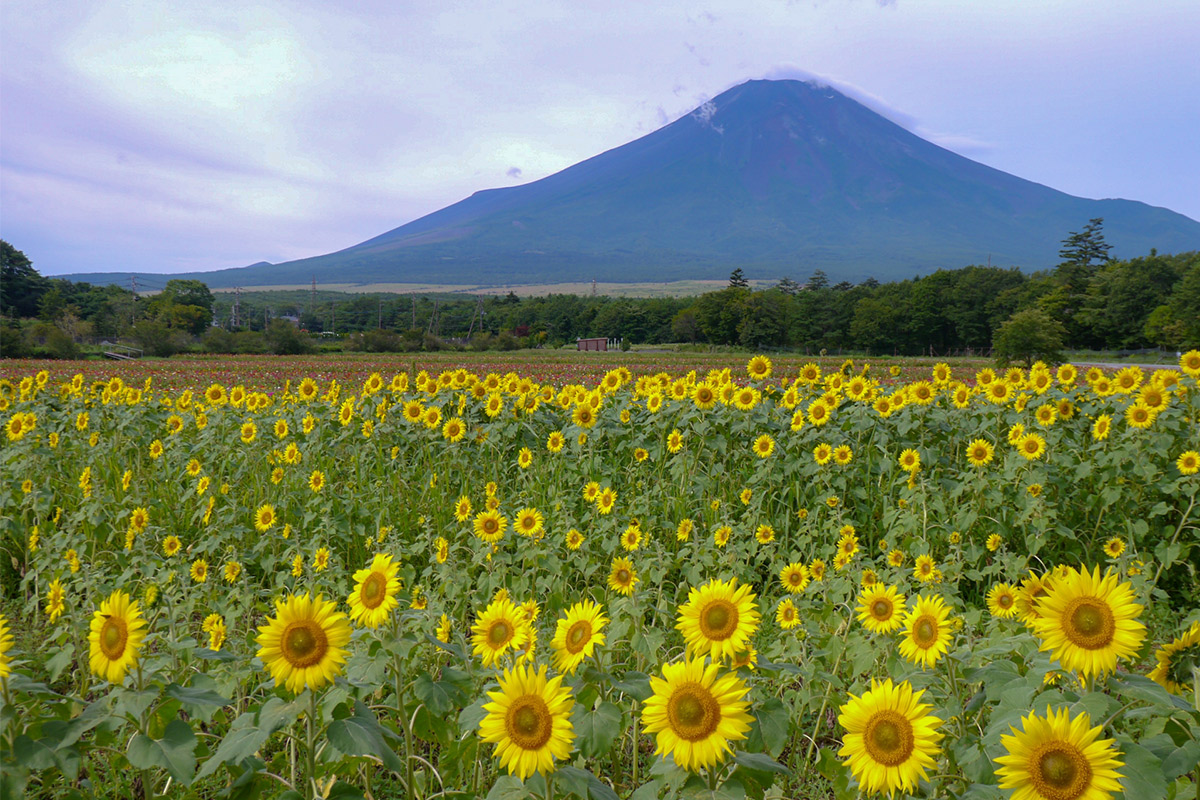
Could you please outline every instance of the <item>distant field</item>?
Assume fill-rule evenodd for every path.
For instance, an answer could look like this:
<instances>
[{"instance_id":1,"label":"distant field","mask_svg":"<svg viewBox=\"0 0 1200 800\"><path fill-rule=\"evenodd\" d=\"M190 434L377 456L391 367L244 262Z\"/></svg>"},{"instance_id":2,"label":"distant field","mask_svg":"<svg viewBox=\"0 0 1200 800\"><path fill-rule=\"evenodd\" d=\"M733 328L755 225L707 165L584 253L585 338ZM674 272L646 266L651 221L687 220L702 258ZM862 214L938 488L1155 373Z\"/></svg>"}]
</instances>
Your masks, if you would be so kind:
<instances>
[{"instance_id":1,"label":"distant field","mask_svg":"<svg viewBox=\"0 0 1200 800\"><path fill-rule=\"evenodd\" d=\"M551 294L567 294L586 295L595 292L598 296L631 297L695 296L727 286L726 280L688 280L684 281L634 283L604 283L574 282L547 284L529 284L496 286L417 283L320 283L317 288L324 291L338 291L350 293L457 293L471 295L505 295L512 292L519 296L543 296ZM311 289L311 284L287 284L289 285L241 286L242 292L290 291ZM748 283L755 288L764 288L773 285L774 281L752 280ZM233 288L212 288L213 293L234 292Z\"/></svg>"}]
</instances>

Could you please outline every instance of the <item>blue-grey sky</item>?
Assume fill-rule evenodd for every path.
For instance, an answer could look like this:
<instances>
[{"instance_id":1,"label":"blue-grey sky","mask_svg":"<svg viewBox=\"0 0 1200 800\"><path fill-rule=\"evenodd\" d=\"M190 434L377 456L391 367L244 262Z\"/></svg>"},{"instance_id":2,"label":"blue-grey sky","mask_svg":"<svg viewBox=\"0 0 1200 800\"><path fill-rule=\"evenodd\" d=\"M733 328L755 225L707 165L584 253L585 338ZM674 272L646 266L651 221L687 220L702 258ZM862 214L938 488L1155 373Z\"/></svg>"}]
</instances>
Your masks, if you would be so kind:
<instances>
[{"instance_id":1,"label":"blue-grey sky","mask_svg":"<svg viewBox=\"0 0 1200 800\"><path fill-rule=\"evenodd\" d=\"M338 1L5 0L0 6L0 235L27 254L43 274L130 269L166 273L289 260L345 248L486 188L529 182L652 131L742 80L764 77L819 77L938 144L1002 170L1083 197L1137 199L1200 219L1200 6L1195 0L689 0L685 2L368 0Z\"/></svg>"}]
</instances>

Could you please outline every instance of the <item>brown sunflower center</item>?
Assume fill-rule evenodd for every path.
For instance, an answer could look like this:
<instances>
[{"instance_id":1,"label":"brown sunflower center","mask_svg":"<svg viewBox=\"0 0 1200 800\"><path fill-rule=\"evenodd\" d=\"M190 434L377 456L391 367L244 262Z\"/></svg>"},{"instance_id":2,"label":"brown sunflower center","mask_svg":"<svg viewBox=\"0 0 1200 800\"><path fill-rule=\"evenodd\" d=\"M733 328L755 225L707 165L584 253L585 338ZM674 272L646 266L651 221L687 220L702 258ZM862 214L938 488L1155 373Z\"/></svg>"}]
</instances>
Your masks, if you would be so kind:
<instances>
[{"instance_id":1,"label":"brown sunflower center","mask_svg":"<svg viewBox=\"0 0 1200 800\"><path fill-rule=\"evenodd\" d=\"M731 636L737 630L739 619L738 609L730 601L719 599L710 602L702 609L699 616L700 630L703 636L709 640L723 641Z\"/></svg>"},{"instance_id":2,"label":"brown sunflower center","mask_svg":"<svg viewBox=\"0 0 1200 800\"><path fill-rule=\"evenodd\" d=\"M373 572L363 581L360 597L361 602L364 607L370 609L378 608L384 601L386 597L386 578L381 572Z\"/></svg>"},{"instance_id":3,"label":"brown sunflower center","mask_svg":"<svg viewBox=\"0 0 1200 800\"><path fill-rule=\"evenodd\" d=\"M281 640L281 649L284 657L293 668L303 668L312 666L320 662L328 651L328 641L324 630L315 620L298 620L292 622L286 627Z\"/></svg>"},{"instance_id":4,"label":"brown sunflower center","mask_svg":"<svg viewBox=\"0 0 1200 800\"><path fill-rule=\"evenodd\" d=\"M1076 747L1061 741L1052 741L1041 744L1031 756L1030 780L1036 791L1047 800L1074 800L1084 795L1091 783L1092 771L1087 759Z\"/></svg>"},{"instance_id":5,"label":"brown sunflower center","mask_svg":"<svg viewBox=\"0 0 1200 800\"><path fill-rule=\"evenodd\" d=\"M492 518L486 518L483 522L482 526L485 533L490 534L494 534L498 529L498 522Z\"/></svg>"},{"instance_id":6,"label":"brown sunflower center","mask_svg":"<svg viewBox=\"0 0 1200 800\"><path fill-rule=\"evenodd\" d=\"M581 619L572 624L567 633L565 639L566 650L572 654L578 654L590 640L592 635L592 626L589 621Z\"/></svg>"},{"instance_id":7,"label":"brown sunflower center","mask_svg":"<svg viewBox=\"0 0 1200 800\"><path fill-rule=\"evenodd\" d=\"M721 722L721 712L719 703L708 689L697 683L689 682L678 687L667 702L667 719L672 731L680 738L690 742L702 741L715 732Z\"/></svg>"},{"instance_id":8,"label":"brown sunflower center","mask_svg":"<svg viewBox=\"0 0 1200 800\"><path fill-rule=\"evenodd\" d=\"M871 614L876 620L885 621L889 620L893 613L893 604L888 600L884 598L878 598L871 604Z\"/></svg>"},{"instance_id":9,"label":"brown sunflower center","mask_svg":"<svg viewBox=\"0 0 1200 800\"><path fill-rule=\"evenodd\" d=\"M928 615L924 615L917 620L913 626L912 640L919 647L923 649L927 649L933 646L937 642L939 630L938 622L932 617Z\"/></svg>"},{"instance_id":10,"label":"brown sunflower center","mask_svg":"<svg viewBox=\"0 0 1200 800\"><path fill-rule=\"evenodd\" d=\"M863 735L863 742L869 756L876 762L888 767L899 765L907 761L914 751L915 741L912 725L908 719L894 710L882 710L873 714Z\"/></svg>"},{"instance_id":11,"label":"brown sunflower center","mask_svg":"<svg viewBox=\"0 0 1200 800\"><path fill-rule=\"evenodd\" d=\"M1115 632L1115 621L1111 610L1106 603L1094 597L1085 596L1073 599L1068 605L1063 616L1064 623L1063 629L1066 636L1074 645L1089 650L1103 649L1112 642Z\"/></svg>"},{"instance_id":12,"label":"brown sunflower center","mask_svg":"<svg viewBox=\"0 0 1200 800\"><path fill-rule=\"evenodd\" d=\"M553 728L553 720L547 705L541 697L534 695L524 695L517 699L509 708L505 718L506 732L514 744L524 750L540 750L550 738Z\"/></svg>"},{"instance_id":13,"label":"brown sunflower center","mask_svg":"<svg viewBox=\"0 0 1200 800\"><path fill-rule=\"evenodd\" d=\"M627 585L631 582L632 576L629 570L625 568L619 568L614 573L614 578L617 583L622 586Z\"/></svg>"},{"instance_id":14,"label":"brown sunflower center","mask_svg":"<svg viewBox=\"0 0 1200 800\"><path fill-rule=\"evenodd\" d=\"M101 651L110 660L117 660L124 654L128 638L128 629L124 620L115 616L110 616L105 622L100 633L99 640Z\"/></svg>"},{"instance_id":15,"label":"brown sunflower center","mask_svg":"<svg viewBox=\"0 0 1200 800\"><path fill-rule=\"evenodd\" d=\"M1010 595L1006 593L1001 593L997 599L997 606L1006 610L1012 607L1014 603L1014 598Z\"/></svg>"},{"instance_id":16,"label":"brown sunflower center","mask_svg":"<svg viewBox=\"0 0 1200 800\"><path fill-rule=\"evenodd\" d=\"M514 633L513 626L506 620L501 619L493 622L488 629L487 634L487 641L494 647L499 647L510 641Z\"/></svg>"}]
</instances>

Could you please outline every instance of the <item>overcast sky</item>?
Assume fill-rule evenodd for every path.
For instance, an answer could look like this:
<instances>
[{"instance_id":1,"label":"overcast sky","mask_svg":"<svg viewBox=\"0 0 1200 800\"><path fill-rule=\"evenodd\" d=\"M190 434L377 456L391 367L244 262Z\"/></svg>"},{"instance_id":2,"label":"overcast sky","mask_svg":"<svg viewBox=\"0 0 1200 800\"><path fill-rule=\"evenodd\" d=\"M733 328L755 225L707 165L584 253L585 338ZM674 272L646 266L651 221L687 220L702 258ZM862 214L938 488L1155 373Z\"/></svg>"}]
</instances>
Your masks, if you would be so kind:
<instances>
[{"instance_id":1,"label":"overcast sky","mask_svg":"<svg viewBox=\"0 0 1200 800\"><path fill-rule=\"evenodd\" d=\"M303 2L5 0L0 6L0 236L25 252L43 274L129 269L168 273L283 261L342 249L450 204L480 189L525 183L646 134L745 79L768 77L818 77L938 144L1007 172L1080 196L1134 198L1200 219L1200 4L1194 0L1029 0L1023 3L970 0L698 0L694 2L370 0Z\"/></svg>"}]
</instances>

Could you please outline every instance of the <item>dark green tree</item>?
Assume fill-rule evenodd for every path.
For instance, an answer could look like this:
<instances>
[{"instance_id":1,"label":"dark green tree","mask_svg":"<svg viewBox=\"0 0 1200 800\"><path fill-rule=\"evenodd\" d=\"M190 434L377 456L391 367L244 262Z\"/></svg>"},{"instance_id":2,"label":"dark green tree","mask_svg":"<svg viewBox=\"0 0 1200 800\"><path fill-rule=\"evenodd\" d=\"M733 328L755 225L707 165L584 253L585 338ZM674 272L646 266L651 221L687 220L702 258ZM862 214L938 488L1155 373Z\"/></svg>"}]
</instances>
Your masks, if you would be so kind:
<instances>
[{"instance_id":1,"label":"dark green tree","mask_svg":"<svg viewBox=\"0 0 1200 800\"><path fill-rule=\"evenodd\" d=\"M1038 307L1017 312L1000 326L993 337L993 355L1002 365L1021 360L1028 368L1038 358L1052 363L1061 361L1065 330L1063 326Z\"/></svg>"},{"instance_id":2,"label":"dark green tree","mask_svg":"<svg viewBox=\"0 0 1200 800\"><path fill-rule=\"evenodd\" d=\"M1090 270L1094 261L1097 265L1108 261L1111 246L1106 243L1103 233L1103 218L1092 218L1082 231L1069 233L1068 237L1063 241L1059 254L1064 263L1078 265Z\"/></svg>"},{"instance_id":3,"label":"dark green tree","mask_svg":"<svg viewBox=\"0 0 1200 800\"><path fill-rule=\"evenodd\" d=\"M733 288L748 288L749 284L745 278L742 269L739 267L734 269L729 278L729 286Z\"/></svg>"},{"instance_id":4,"label":"dark green tree","mask_svg":"<svg viewBox=\"0 0 1200 800\"><path fill-rule=\"evenodd\" d=\"M27 256L6 241L0 239L0 315L14 317L35 317L38 313L38 303L41 297L49 288L49 281L38 273Z\"/></svg>"}]
</instances>

